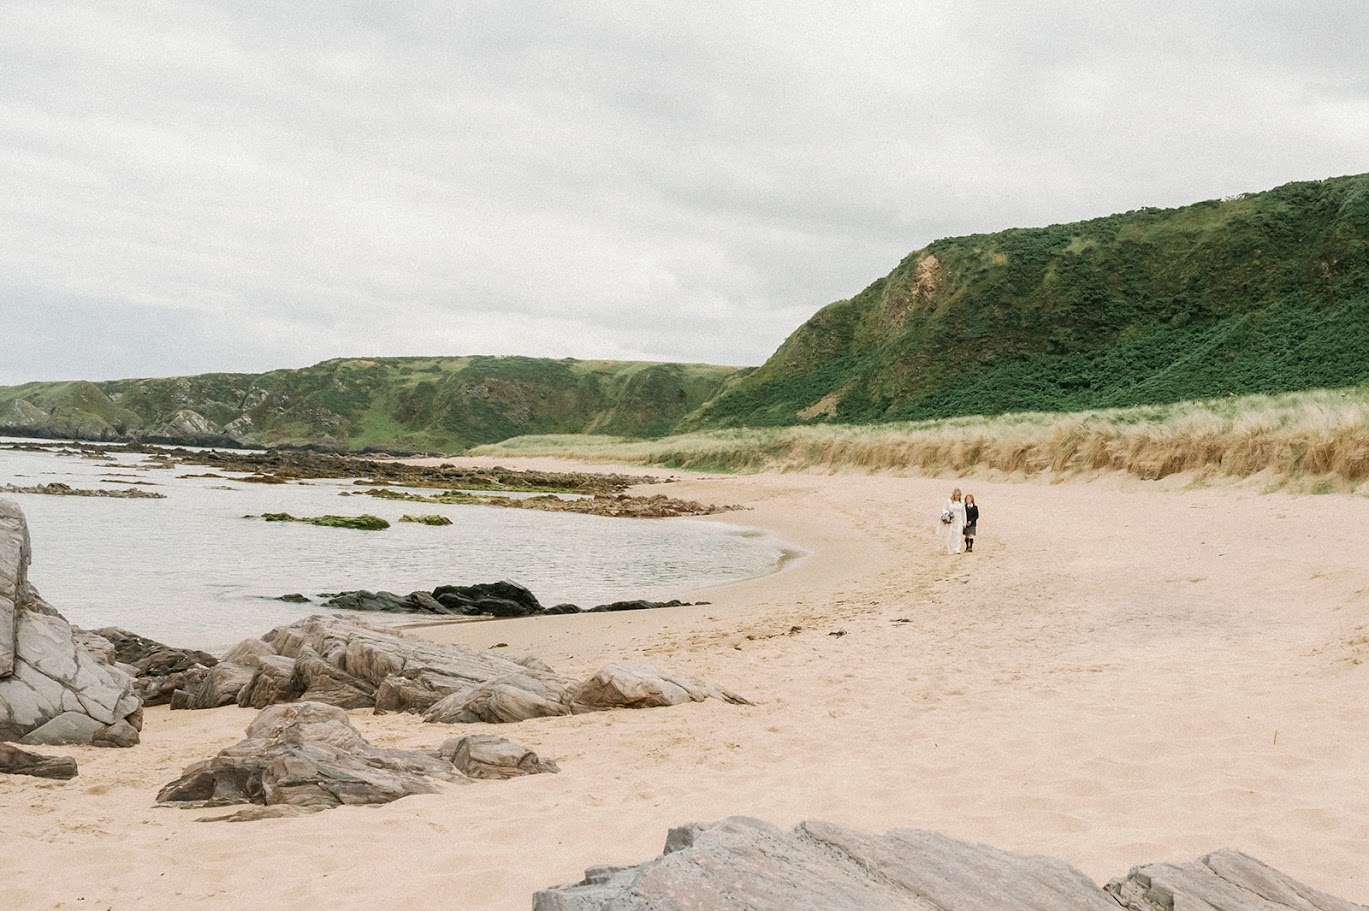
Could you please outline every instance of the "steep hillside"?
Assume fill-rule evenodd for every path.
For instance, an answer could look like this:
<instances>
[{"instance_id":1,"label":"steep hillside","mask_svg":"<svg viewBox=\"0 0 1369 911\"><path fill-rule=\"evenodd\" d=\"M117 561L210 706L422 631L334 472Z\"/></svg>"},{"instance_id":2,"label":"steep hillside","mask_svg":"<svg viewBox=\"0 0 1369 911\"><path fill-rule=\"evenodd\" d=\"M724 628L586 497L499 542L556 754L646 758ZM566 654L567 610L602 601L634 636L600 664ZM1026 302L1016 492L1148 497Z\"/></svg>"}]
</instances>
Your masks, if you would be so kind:
<instances>
[{"instance_id":1,"label":"steep hillside","mask_svg":"<svg viewBox=\"0 0 1369 911\"><path fill-rule=\"evenodd\" d=\"M640 437L665 435L740 372L735 368L683 364L535 359L519 357L337 359L299 370L282 370L261 374L210 374L178 378L121 380L108 382L34 383L0 389L0 432L96 439L138 439L189 443L320 444L347 450L377 449L452 452L522 434L595 432Z\"/></svg>"},{"instance_id":2,"label":"steep hillside","mask_svg":"<svg viewBox=\"0 0 1369 911\"><path fill-rule=\"evenodd\" d=\"M1369 175L1288 184L1274 190L1169 210L1147 209L1077 223L939 240L905 258L894 271L849 300L832 303L799 328L762 367L743 378L685 423L692 427L870 422L1029 410L1064 411L1369 383Z\"/></svg>"}]
</instances>

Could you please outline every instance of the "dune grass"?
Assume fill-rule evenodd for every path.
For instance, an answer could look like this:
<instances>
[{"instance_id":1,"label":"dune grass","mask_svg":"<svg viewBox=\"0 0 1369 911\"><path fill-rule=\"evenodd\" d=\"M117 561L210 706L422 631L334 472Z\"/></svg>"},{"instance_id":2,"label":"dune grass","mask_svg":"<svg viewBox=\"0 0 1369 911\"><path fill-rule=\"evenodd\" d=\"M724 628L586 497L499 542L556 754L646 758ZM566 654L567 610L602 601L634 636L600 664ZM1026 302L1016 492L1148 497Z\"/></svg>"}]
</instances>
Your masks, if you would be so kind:
<instances>
[{"instance_id":1,"label":"dune grass","mask_svg":"<svg viewBox=\"0 0 1369 911\"><path fill-rule=\"evenodd\" d=\"M1369 386L1344 389L1237 397L1163 405L1065 413L1023 413L873 425L834 425L716 430L651 440L571 435L519 437L471 450L472 455L551 456L712 471L809 470L914 471L927 474L964 473L983 468L1027 476L1048 472L1063 475L1102 470L1125 472L1149 480L1184 472L1244 478L1266 471L1275 487L1291 484L1317 492L1350 489L1369 478Z\"/></svg>"}]
</instances>

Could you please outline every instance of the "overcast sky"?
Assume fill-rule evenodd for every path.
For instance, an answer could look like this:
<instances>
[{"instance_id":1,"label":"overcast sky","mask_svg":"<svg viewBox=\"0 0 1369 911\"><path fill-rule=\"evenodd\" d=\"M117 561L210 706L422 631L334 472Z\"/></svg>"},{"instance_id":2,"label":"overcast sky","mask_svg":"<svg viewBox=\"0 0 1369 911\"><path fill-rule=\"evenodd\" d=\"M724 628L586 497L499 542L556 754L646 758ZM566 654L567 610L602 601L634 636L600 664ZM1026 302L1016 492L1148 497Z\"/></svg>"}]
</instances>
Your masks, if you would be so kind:
<instances>
[{"instance_id":1,"label":"overcast sky","mask_svg":"<svg viewBox=\"0 0 1369 911\"><path fill-rule=\"evenodd\" d=\"M1345 2L834 3L344 2L24 2L0 0L0 383L294 368L337 356L497 354L758 364L820 306L853 295L912 251L942 236L1069 221L1151 205L1172 206L1302 180L1369 171L1369 3Z\"/></svg>"}]
</instances>

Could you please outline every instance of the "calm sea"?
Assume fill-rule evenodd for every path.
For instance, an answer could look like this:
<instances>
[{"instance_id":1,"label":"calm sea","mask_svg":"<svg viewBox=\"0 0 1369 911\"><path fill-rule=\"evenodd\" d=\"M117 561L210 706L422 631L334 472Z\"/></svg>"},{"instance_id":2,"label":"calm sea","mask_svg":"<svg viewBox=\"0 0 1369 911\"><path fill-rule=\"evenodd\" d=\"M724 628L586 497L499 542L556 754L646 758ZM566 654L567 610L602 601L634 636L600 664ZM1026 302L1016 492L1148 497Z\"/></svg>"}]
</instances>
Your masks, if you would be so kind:
<instances>
[{"instance_id":1,"label":"calm sea","mask_svg":"<svg viewBox=\"0 0 1369 911\"><path fill-rule=\"evenodd\" d=\"M545 606L569 601L584 607L619 599L670 600L700 586L762 575L778 570L788 552L784 543L763 531L704 519L622 519L489 507L409 503L340 494L357 490L349 478L271 485L244 483L228 472L220 479L181 477L210 470L198 465L157 468L143 455L117 451L93 459L73 451L35 453L0 448L0 484L27 486L59 482L80 488L135 489L165 494L166 499L122 499L0 493L18 502L28 518L34 555L29 578L42 595L78 627L118 626L171 644L216 651L322 609L320 604L291 605L274 599L286 593L318 594L356 589L387 590L402 594L439 585L513 580L530 588ZM391 521L389 530L370 532L244 518L266 512L288 512L297 516L374 514ZM440 513L452 519L450 527L397 522L405 513Z\"/></svg>"}]
</instances>

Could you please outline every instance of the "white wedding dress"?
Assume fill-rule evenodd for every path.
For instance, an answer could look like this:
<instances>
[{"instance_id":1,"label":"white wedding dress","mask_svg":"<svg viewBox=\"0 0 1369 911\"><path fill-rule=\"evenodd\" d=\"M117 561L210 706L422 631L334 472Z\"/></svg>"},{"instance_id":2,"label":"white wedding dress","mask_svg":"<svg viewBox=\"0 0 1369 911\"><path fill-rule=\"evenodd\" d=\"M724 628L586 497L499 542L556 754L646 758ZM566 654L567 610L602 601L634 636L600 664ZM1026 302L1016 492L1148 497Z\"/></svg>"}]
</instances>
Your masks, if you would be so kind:
<instances>
[{"instance_id":1,"label":"white wedding dress","mask_svg":"<svg viewBox=\"0 0 1369 911\"><path fill-rule=\"evenodd\" d=\"M948 499L943 506L943 512L949 512L953 520L948 524L941 524L940 529L946 548L947 554L959 554L963 548L963 532L966 522L966 510L963 502Z\"/></svg>"}]
</instances>

